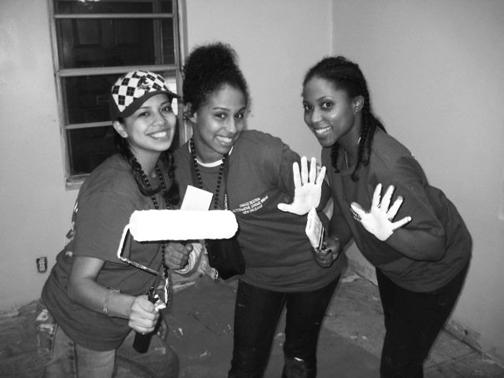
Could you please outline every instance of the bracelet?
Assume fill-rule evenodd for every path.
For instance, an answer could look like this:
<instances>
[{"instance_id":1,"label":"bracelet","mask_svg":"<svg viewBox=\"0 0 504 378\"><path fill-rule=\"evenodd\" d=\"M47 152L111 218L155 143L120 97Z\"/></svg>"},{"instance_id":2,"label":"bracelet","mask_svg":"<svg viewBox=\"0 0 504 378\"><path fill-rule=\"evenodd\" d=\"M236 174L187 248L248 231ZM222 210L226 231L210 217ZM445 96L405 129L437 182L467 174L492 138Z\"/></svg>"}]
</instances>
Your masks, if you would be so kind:
<instances>
[{"instance_id":1,"label":"bracelet","mask_svg":"<svg viewBox=\"0 0 504 378\"><path fill-rule=\"evenodd\" d=\"M109 315L109 307L108 309L110 299L113 293L119 293L119 290L115 289L109 289L105 297L104 303L103 304L102 311L105 315Z\"/></svg>"}]
</instances>

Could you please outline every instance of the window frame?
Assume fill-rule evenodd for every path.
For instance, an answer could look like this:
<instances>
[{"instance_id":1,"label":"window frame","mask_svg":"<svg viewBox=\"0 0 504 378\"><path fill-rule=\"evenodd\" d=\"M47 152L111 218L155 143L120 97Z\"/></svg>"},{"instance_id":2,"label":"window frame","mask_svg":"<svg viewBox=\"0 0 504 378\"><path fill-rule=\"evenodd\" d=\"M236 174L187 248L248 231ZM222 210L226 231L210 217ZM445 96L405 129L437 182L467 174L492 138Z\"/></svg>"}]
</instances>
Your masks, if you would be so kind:
<instances>
[{"instance_id":1,"label":"window frame","mask_svg":"<svg viewBox=\"0 0 504 378\"><path fill-rule=\"evenodd\" d=\"M185 53L185 39L186 35L184 7L183 0L172 0L172 12L135 13L55 14L54 0L47 0L49 9L51 43L53 62L53 71L55 80L57 104L58 121L60 133L61 149L64 159L64 177L66 189L78 189L90 173L71 175L70 152L68 146L69 142L67 135L68 130L107 126L112 127L110 120L96 122L74 123L67 122L64 95L64 78L87 76L110 75L115 74L120 75L128 71L140 69L152 71L166 71L174 73L176 87L178 94L182 94L182 70ZM58 46L57 21L64 19L84 20L105 19L173 19L174 64L161 64L126 66L93 67L75 68L61 68L60 63L60 54ZM182 116L183 111L181 101L178 101L178 129L179 140L173 142L183 143L187 137L187 132L185 128ZM155 42L154 46L157 50L162 47L160 42Z\"/></svg>"}]
</instances>

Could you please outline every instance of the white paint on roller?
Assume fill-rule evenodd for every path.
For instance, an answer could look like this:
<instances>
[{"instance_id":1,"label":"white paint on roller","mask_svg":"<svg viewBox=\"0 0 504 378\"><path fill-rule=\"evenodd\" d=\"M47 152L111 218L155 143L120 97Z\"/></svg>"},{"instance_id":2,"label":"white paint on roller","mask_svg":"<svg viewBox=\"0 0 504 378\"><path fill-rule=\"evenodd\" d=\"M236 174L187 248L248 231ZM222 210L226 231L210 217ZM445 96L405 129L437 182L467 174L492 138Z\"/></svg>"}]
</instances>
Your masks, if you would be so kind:
<instances>
[{"instance_id":1,"label":"white paint on roller","mask_svg":"<svg viewBox=\"0 0 504 378\"><path fill-rule=\"evenodd\" d=\"M130 218L129 225L129 229L133 237L137 241L180 240L221 239L231 238L238 230L238 225L234 213L228 210L207 210L203 211L191 210L142 210L138 211L134 211Z\"/></svg>"}]
</instances>

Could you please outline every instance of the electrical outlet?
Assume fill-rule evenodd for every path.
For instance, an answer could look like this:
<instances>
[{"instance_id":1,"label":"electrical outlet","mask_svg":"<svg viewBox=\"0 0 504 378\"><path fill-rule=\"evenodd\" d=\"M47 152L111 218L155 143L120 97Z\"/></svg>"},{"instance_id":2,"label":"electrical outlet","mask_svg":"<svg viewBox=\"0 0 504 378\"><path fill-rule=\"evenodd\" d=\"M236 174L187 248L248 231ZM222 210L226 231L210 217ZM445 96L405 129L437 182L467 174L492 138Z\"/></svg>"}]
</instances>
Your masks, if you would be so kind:
<instances>
[{"instance_id":1,"label":"electrical outlet","mask_svg":"<svg viewBox=\"0 0 504 378\"><path fill-rule=\"evenodd\" d=\"M40 257L36 259L36 260L37 271L40 273L45 273L47 270L47 257Z\"/></svg>"}]
</instances>

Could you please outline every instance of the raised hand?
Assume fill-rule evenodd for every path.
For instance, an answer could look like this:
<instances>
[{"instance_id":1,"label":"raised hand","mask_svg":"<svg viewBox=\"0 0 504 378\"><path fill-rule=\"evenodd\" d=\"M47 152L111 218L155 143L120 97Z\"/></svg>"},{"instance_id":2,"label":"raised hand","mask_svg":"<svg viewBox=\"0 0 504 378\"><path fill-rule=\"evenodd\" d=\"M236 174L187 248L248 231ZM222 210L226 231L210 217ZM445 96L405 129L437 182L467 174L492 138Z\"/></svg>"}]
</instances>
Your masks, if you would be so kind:
<instances>
[{"instance_id":1,"label":"raised hand","mask_svg":"<svg viewBox=\"0 0 504 378\"><path fill-rule=\"evenodd\" d=\"M296 161L293 164L293 173L295 190L293 202L290 204L280 203L276 206L282 211L293 213L299 215L306 215L312 208L316 208L319 204L321 195L321 188L324 180L326 169L324 166L318 171L316 159L312 157L310 165L310 169L308 170L307 158L303 156L301 159L301 169Z\"/></svg>"},{"instance_id":2,"label":"raised hand","mask_svg":"<svg viewBox=\"0 0 504 378\"><path fill-rule=\"evenodd\" d=\"M407 216L396 222L392 222L399 209L402 204L403 199L400 195L390 207L390 203L394 188L392 185L388 187L382 199L381 198L381 194L382 186L380 182L376 187L373 195L371 207L369 212L364 211L358 203L354 202L350 205L355 219L359 221L367 231L371 233L377 238L382 241L387 240L395 230L410 222L412 218Z\"/></svg>"}]
</instances>

